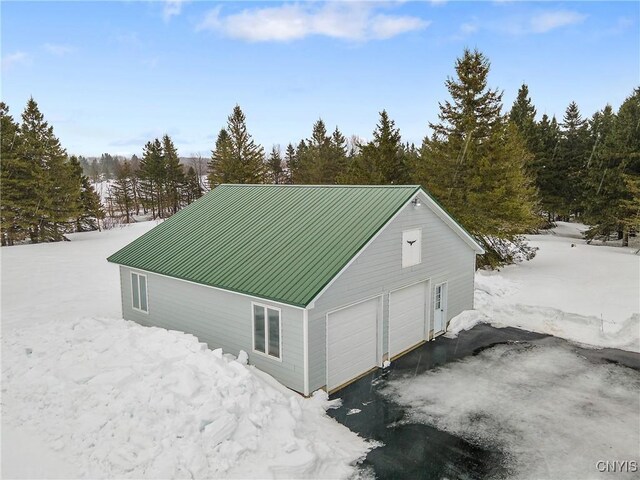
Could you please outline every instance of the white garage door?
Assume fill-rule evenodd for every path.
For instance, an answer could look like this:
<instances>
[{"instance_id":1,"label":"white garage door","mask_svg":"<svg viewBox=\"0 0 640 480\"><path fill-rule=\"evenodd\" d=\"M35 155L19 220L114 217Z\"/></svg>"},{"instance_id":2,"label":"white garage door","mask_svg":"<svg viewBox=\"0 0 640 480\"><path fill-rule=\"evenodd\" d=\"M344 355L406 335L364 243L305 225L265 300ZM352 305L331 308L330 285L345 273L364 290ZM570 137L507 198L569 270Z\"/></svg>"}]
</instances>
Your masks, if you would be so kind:
<instances>
[{"instance_id":1,"label":"white garage door","mask_svg":"<svg viewBox=\"0 0 640 480\"><path fill-rule=\"evenodd\" d=\"M378 365L377 345L378 341L378 320L379 298L375 298L329 314L327 331L328 353L327 366L328 370L327 389L331 390L353 379L363 373Z\"/></svg>"},{"instance_id":2,"label":"white garage door","mask_svg":"<svg viewBox=\"0 0 640 480\"><path fill-rule=\"evenodd\" d=\"M426 301L427 283L423 282L418 284L413 285L394 291L390 293L389 320L389 349L390 357L397 355L412 347L426 339Z\"/></svg>"}]
</instances>

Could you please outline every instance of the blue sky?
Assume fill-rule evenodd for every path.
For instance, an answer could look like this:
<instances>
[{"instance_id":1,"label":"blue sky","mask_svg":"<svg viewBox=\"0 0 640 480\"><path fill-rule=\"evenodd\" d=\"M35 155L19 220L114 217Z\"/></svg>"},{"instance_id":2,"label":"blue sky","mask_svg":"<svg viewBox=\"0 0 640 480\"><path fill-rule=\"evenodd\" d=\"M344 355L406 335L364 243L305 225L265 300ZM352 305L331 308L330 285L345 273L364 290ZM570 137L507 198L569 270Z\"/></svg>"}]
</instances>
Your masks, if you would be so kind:
<instances>
[{"instance_id":1,"label":"blue sky","mask_svg":"<svg viewBox=\"0 0 640 480\"><path fill-rule=\"evenodd\" d=\"M419 143L428 131L428 122L437 120L438 102L448 99L444 83L465 47L480 49L491 61L490 85L504 90L504 104L509 108L522 82L526 82L539 113L561 116L570 101L576 101L586 116L610 103L616 109L640 82L640 4L636 2L398 2L207 2L203 1L53 2L1 2L2 100L8 104L15 119L19 117L29 97L33 96L68 152L90 156L105 152L123 154L140 153L145 142L169 132L183 157L197 153L208 156L218 132L236 102L246 111L249 131L266 149L310 136L312 124L321 116L331 130L337 125L346 136L370 137L380 110L386 109L399 126L404 140Z\"/></svg>"}]
</instances>

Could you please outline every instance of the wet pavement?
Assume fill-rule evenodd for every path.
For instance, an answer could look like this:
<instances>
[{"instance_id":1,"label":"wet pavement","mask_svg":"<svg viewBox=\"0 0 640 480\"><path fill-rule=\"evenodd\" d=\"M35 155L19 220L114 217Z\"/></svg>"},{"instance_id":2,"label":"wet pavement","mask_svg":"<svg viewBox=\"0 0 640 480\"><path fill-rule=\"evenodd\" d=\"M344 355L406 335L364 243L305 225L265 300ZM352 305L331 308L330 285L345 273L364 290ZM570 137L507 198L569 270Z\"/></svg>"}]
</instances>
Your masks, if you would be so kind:
<instances>
[{"instance_id":1,"label":"wet pavement","mask_svg":"<svg viewBox=\"0 0 640 480\"><path fill-rule=\"evenodd\" d=\"M362 471L372 473L379 479L458 479L507 478L511 475L505 453L499 450L472 444L463 439L425 424L411 423L404 408L379 393L388 381L410 375L419 375L426 371L480 352L496 345L523 342L533 343L547 336L512 328L497 329L487 325L481 324L453 339L442 337L427 343L393 362L389 368L377 370L332 395L331 399L340 398L343 402L340 408L328 411L329 415L363 437L372 440L382 442L384 446L372 449L362 464ZM640 355L613 349L587 349L575 347L576 351L594 363L609 362L623 365L640 370ZM356 409L361 411L349 414Z\"/></svg>"}]
</instances>

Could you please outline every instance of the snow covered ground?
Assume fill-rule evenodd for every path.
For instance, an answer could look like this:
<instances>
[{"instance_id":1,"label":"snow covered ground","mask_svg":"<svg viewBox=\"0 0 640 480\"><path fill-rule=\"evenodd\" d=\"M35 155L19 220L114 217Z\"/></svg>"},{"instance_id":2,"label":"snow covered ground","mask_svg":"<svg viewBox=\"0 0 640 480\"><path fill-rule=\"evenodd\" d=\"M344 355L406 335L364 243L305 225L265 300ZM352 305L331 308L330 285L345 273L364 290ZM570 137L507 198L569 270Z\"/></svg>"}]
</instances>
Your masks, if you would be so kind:
<instances>
[{"instance_id":1,"label":"snow covered ground","mask_svg":"<svg viewBox=\"0 0 640 480\"><path fill-rule=\"evenodd\" d=\"M296 478L343 478L353 474L355 464L373 446L324 414L330 403L321 393L307 400L289 391L267 375L222 352L209 350L194 337L178 332L143 327L120 319L120 299L118 269L104 258L155 225L150 222L107 231L71 235L71 242L2 248L2 478Z\"/></svg>"},{"instance_id":2,"label":"snow covered ground","mask_svg":"<svg viewBox=\"0 0 640 480\"><path fill-rule=\"evenodd\" d=\"M569 343L550 337L531 343L497 345L480 353L426 372L418 376L410 375L402 379L390 381L383 393L407 408L407 416L402 423L425 423L465 439L473 444L503 451L510 478L535 479L550 479L637 478L638 473L630 470L622 473L601 473L596 466L597 461L640 462L640 395L640 375L638 371L612 363L595 363L576 353Z\"/></svg>"},{"instance_id":3,"label":"snow covered ground","mask_svg":"<svg viewBox=\"0 0 640 480\"><path fill-rule=\"evenodd\" d=\"M529 236L529 243L540 249L533 260L509 266L498 272L479 271L476 276L475 310L466 312L452 320L447 336L454 336L461 330L465 330L480 322L491 323L494 327L511 326L556 336L591 346L619 348L640 353L640 257L633 248L587 245L579 233L587 227L581 225L558 222L558 227L547 234Z\"/></svg>"},{"instance_id":4,"label":"snow covered ground","mask_svg":"<svg viewBox=\"0 0 640 480\"><path fill-rule=\"evenodd\" d=\"M596 461L640 462L640 375L638 371L617 364L589 361L569 343L550 337L538 341L499 345L420 375L390 381L383 393L408 409L408 417L404 422L422 422L456 435L474 444L500 448L505 453L512 478L602 478L612 475L598 471ZM453 320L446 336L453 337L483 321L497 327L511 326L564 338L588 347L612 347L640 352L640 258L629 248L586 245L579 235L584 226L562 223L549 234L529 236L530 243L540 249L533 261L507 267L499 272L478 272L476 276L476 310L464 312ZM615 474L616 478L637 478L637 469Z\"/></svg>"}]
</instances>

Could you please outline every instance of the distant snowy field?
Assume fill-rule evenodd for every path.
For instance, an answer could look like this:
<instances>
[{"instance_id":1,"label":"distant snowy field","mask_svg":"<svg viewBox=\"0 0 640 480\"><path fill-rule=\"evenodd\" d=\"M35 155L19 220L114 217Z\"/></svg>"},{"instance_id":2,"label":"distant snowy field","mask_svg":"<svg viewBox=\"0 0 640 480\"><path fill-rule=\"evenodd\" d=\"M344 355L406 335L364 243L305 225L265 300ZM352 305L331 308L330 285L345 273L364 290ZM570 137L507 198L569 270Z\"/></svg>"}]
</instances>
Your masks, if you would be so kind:
<instances>
[{"instance_id":1,"label":"distant snowy field","mask_svg":"<svg viewBox=\"0 0 640 480\"><path fill-rule=\"evenodd\" d=\"M346 478L355 472L354 464L373 446L324 414L330 403L322 393L306 400L281 386L272 378L222 352L209 350L191 335L141 326L121 319L118 266L107 263L105 257L156 225L151 221L106 231L70 235L71 242L2 248L2 478Z\"/></svg>"}]
</instances>

